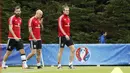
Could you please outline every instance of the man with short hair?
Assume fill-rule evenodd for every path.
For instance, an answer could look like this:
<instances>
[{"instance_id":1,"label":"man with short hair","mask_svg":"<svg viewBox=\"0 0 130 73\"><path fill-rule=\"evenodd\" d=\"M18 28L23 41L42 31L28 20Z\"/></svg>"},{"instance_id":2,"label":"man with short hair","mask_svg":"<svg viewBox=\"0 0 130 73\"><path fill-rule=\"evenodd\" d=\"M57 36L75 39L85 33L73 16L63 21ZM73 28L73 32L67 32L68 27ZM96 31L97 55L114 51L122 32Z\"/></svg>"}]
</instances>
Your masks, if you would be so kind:
<instances>
[{"instance_id":1,"label":"man with short hair","mask_svg":"<svg viewBox=\"0 0 130 73\"><path fill-rule=\"evenodd\" d=\"M106 40L107 32L102 32L100 37L99 38L99 43L104 44L106 43Z\"/></svg>"},{"instance_id":2,"label":"man with short hair","mask_svg":"<svg viewBox=\"0 0 130 73\"><path fill-rule=\"evenodd\" d=\"M29 19L28 25L29 31L29 35L30 33L29 38L31 50L31 53L27 56L27 60L28 60L37 53L37 68L40 69L42 68L40 61L41 61L41 53L42 49L41 51L42 47L42 43L41 38L40 28L42 27L43 28L42 22L43 24L43 18L42 17L43 13L40 9L38 10L37 10L35 15Z\"/></svg>"},{"instance_id":3,"label":"man with short hair","mask_svg":"<svg viewBox=\"0 0 130 73\"><path fill-rule=\"evenodd\" d=\"M21 39L21 29L22 19L20 17L21 12L21 8L18 6L16 6L14 11L14 15L12 15L9 19L8 24L9 22L9 32L8 37L7 50L5 55L4 56L2 63L2 68L7 68L6 62L9 56L12 52L13 49L16 48L16 50L20 52L21 56L22 64L22 68L24 69L28 68L28 65L26 63L26 57L25 52L23 48L23 43Z\"/></svg>"},{"instance_id":4,"label":"man with short hair","mask_svg":"<svg viewBox=\"0 0 130 73\"><path fill-rule=\"evenodd\" d=\"M59 43L60 47L58 55L58 69L61 69L61 59L64 48L65 44L66 45L70 48L70 55L69 68L72 69L73 69L73 65L74 55L75 49L73 41L70 35L70 21L71 21L68 15L69 15L69 7L66 5L64 5L63 8L63 14L59 17L58 22L58 31Z\"/></svg>"}]
</instances>

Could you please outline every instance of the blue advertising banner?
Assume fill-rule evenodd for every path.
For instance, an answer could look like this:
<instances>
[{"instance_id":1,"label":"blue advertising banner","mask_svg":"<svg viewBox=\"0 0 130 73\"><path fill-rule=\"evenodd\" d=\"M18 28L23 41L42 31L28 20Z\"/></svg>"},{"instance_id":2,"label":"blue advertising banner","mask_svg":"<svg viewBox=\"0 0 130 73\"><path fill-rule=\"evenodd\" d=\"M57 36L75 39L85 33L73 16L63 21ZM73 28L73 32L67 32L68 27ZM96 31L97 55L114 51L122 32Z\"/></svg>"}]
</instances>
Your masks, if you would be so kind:
<instances>
[{"instance_id":1,"label":"blue advertising banner","mask_svg":"<svg viewBox=\"0 0 130 73\"><path fill-rule=\"evenodd\" d=\"M75 56L74 61L73 60L74 65L100 65L98 64L103 65L126 65L130 63L130 44L75 44L75 48L76 48L75 52ZM57 44L43 44L42 47L42 54L45 66L46 65L57 65L57 57L59 49L59 45ZM10 65L21 65L21 60L19 52L14 49L12 53L9 57L7 61L7 64ZM65 46L61 62L62 65L68 65L69 62L70 50L69 48ZM36 55L34 56L29 60L28 61L27 63L30 65L36 65L37 61L36 63ZM29 44L28 44L24 44L24 48L27 56L31 51L30 46ZM3 57L6 51L6 46L7 46L6 44L2 44L2 57Z\"/></svg>"}]
</instances>

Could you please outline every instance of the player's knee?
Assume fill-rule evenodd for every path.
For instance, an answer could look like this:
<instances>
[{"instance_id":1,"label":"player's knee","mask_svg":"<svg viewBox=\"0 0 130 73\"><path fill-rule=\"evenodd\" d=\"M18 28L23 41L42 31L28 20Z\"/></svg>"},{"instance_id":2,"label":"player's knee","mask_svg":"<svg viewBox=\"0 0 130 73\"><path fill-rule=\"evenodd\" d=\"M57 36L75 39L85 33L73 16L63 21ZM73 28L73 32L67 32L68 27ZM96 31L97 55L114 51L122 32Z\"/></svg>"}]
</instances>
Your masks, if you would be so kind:
<instances>
[{"instance_id":1,"label":"player's knee","mask_svg":"<svg viewBox=\"0 0 130 73\"><path fill-rule=\"evenodd\" d=\"M41 56L39 55L41 55L41 51L37 51L37 55Z\"/></svg>"},{"instance_id":2,"label":"player's knee","mask_svg":"<svg viewBox=\"0 0 130 73\"><path fill-rule=\"evenodd\" d=\"M72 50L71 48L71 52L74 53L75 51L74 47Z\"/></svg>"},{"instance_id":3,"label":"player's knee","mask_svg":"<svg viewBox=\"0 0 130 73\"><path fill-rule=\"evenodd\" d=\"M25 54L25 53L24 49L20 49L19 51L21 54Z\"/></svg>"},{"instance_id":4,"label":"player's knee","mask_svg":"<svg viewBox=\"0 0 130 73\"><path fill-rule=\"evenodd\" d=\"M7 51L6 54L7 55L9 56L12 52L13 51Z\"/></svg>"},{"instance_id":5,"label":"player's knee","mask_svg":"<svg viewBox=\"0 0 130 73\"><path fill-rule=\"evenodd\" d=\"M38 52L40 55L41 51L42 50L37 50L37 54Z\"/></svg>"},{"instance_id":6,"label":"player's knee","mask_svg":"<svg viewBox=\"0 0 130 73\"><path fill-rule=\"evenodd\" d=\"M59 51L58 54L59 55L61 55L63 51Z\"/></svg>"},{"instance_id":7,"label":"player's knee","mask_svg":"<svg viewBox=\"0 0 130 73\"><path fill-rule=\"evenodd\" d=\"M59 50L58 55L59 56L63 55L62 54Z\"/></svg>"},{"instance_id":8,"label":"player's knee","mask_svg":"<svg viewBox=\"0 0 130 73\"><path fill-rule=\"evenodd\" d=\"M33 51L31 52L33 56L34 55L36 54L36 51Z\"/></svg>"}]
</instances>

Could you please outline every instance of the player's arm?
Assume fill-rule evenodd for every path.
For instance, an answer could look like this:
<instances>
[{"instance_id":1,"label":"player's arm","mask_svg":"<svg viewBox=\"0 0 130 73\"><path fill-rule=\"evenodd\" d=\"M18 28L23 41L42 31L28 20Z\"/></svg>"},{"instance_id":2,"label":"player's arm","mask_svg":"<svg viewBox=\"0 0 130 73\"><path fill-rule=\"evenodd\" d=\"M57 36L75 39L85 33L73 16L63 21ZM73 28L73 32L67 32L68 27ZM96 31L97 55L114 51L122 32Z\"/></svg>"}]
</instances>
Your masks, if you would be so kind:
<instances>
[{"instance_id":1,"label":"player's arm","mask_svg":"<svg viewBox=\"0 0 130 73\"><path fill-rule=\"evenodd\" d=\"M43 32L44 29L43 22L43 16L40 20L40 24Z\"/></svg>"},{"instance_id":2,"label":"player's arm","mask_svg":"<svg viewBox=\"0 0 130 73\"><path fill-rule=\"evenodd\" d=\"M70 39L68 35L67 35L62 27L62 18L60 17L58 21L59 27L61 31L65 36L68 41Z\"/></svg>"},{"instance_id":3,"label":"player's arm","mask_svg":"<svg viewBox=\"0 0 130 73\"><path fill-rule=\"evenodd\" d=\"M36 41L36 39L32 31L32 27L29 27L29 32L33 39L34 40Z\"/></svg>"},{"instance_id":4,"label":"player's arm","mask_svg":"<svg viewBox=\"0 0 130 73\"><path fill-rule=\"evenodd\" d=\"M31 27L32 21L33 20L30 20L29 25L28 29L29 27L29 32L32 37L35 42L36 40L36 39L32 31L32 25Z\"/></svg>"}]
</instances>

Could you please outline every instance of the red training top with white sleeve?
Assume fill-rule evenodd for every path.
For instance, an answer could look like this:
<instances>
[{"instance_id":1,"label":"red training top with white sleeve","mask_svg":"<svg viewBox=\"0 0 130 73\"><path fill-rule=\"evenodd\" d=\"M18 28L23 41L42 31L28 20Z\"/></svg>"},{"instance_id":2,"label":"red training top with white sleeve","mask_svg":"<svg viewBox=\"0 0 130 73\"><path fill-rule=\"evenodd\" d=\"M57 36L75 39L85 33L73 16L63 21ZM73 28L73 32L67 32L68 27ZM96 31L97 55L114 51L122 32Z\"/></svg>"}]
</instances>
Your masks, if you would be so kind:
<instances>
[{"instance_id":1,"label":"red training top with white sleeve","mask_svg":"<svg viewBox=\"0 0 130 73\"><path fill-rule=\"evenodd\" d=\"M21 39L21 27L22 21L20 17L15 17L17 16L13 15L9 18L8 23L10 25L12 25L12 29L14 32L14 33L17 37ZM8 38L14 39L14 37L10 31L9 30Z\"/></svg>"},{"instance_id":2,"label":"red training top with white sleeve","mask_svg":"<svg viewBox=\"0 0 130 73\"><path fill-rule=\"evenodd\" d=\"M68 15L63 14L59 17L58 22L58 36L61 37L66 35L70 36L70 19Z\"/></svg>"},{"instance_id":3,"label":"red training top with white sleeve","mask_svg":"<svg viewBox=\"0 0 130 73\"><path fill-rule=\"evenodd\" d=\"M28 27L32 27L32 32L36 39L37 40L41 40L40 27L40 20L38 18L34 17L33 17L31 18L30 18L28 23ZM32 35L30 33L29 40L33 40Z\"/></svg>"}]
</instances>

